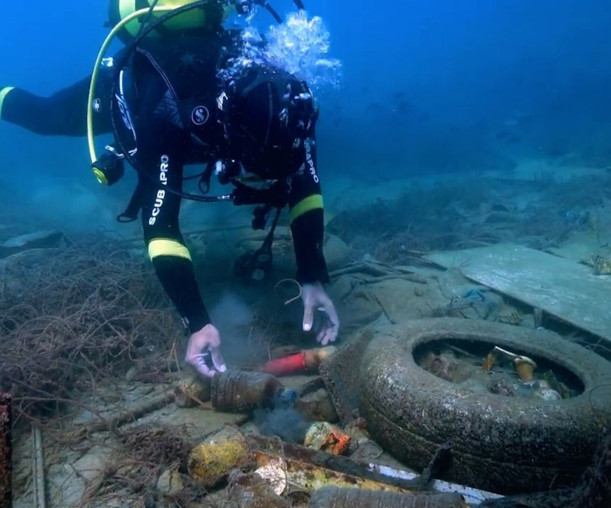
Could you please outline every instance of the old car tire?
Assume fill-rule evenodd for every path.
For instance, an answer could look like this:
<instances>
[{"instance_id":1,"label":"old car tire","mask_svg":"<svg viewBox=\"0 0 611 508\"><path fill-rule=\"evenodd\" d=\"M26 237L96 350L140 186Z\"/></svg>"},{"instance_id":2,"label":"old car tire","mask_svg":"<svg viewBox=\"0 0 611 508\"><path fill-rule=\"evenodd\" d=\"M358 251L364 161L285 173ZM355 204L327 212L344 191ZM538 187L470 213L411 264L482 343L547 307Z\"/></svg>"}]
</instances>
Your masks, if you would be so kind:
<instances>
[{"instance_id":1,"label":"old car tire","mask_svg":"<svg viewBox=\"0 0 611 508\"><path fill-rule=\"evenodd\" d=\"M551 332L475 320L441 318L417 320L388 328L376 334L363 355L359 388L359 409L374 439L409 467L422 470L441 444L451 442L451 461L441 478L504 494L539 491L573 483L590 463L604 427L611 425L611 364L598 355ZM553 362L567 369L580 379L584 387L581 395L555 402L474 392L432 374L417 365L413 352L420 344L453 339L485 343Z\"/></svg>"}]
</instances>

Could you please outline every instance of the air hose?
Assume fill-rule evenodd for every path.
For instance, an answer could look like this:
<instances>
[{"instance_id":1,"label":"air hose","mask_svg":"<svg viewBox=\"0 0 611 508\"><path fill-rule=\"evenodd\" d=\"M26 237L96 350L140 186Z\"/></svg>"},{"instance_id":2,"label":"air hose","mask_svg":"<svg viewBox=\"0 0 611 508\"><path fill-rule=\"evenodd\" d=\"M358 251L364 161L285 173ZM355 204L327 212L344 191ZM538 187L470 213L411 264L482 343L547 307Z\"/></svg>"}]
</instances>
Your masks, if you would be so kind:
<instances>
[{"instance_id":1,"label":"air hose","mask_svg":"<svg viewBox=\"0 0 611 508\"><path fill-rule=\"evenodd\" d=\"M152 8L148 7L136 11L126 17L116 24L105 39L96 58L92 75L89 91L87 105L87 138L91 162L95 163L97 159L93 130L93 107L96 84L98 80L99 72L106 50L117 34L124 26L133 20L150 13ZM152 12L168 12L177 8L174 6L160 6L154 8Z\"/></svg>"}]
</instances>

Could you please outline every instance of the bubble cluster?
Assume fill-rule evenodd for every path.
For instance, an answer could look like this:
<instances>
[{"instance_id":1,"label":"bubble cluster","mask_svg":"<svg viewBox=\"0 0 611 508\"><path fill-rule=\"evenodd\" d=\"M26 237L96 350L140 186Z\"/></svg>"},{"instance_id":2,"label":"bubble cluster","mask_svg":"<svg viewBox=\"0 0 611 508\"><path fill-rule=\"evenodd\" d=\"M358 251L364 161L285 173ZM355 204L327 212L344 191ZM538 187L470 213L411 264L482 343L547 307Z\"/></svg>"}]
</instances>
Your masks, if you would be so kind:
<instances>
[{"instance_id":1,"label":"bubble cluster","mask_svg":"<svg viewBox=\"0 0 611 508\"><path fill-rule=\"evenodd\" d=\"M342 65L340 60L327 57L330 47L330 35L321 18L315 15L310 20L304 10L287 15L286 21L276 26L271 26L264 36L253 26L246 26L242 32L242 47L239 56L233 59L228 67L222 71L221 77L226 79L238 76L243 70L255 65L269 65L286 71L305 81L313 88L336 87L340 86Z\"/></svg>"}]
</instances>

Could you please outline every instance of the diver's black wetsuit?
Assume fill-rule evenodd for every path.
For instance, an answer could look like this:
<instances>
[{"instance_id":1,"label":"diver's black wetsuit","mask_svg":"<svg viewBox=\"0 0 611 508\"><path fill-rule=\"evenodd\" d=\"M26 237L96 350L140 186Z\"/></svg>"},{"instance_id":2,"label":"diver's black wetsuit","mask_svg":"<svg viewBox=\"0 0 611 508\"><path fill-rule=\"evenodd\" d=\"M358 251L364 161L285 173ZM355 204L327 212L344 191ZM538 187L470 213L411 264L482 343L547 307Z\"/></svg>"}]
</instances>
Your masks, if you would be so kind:
<instances>
[{"instance_id":1,"label":"diver's black wetsuit","mask_svg":"<svg viewBox=\"0 0 611 508\"><path fill-rule=\"evenodd\" d=\"M192 333L211 322L198 289L189 252L182 237L178 221L181 197L169 190L182 191L183 168L186 164L211 162L222 156L223 134L217 104L220 88L216 77L218 65L227 57L227 41L216 34L194 37L182 37L179 43L141 45L124 73L125 103L129 112L129 120L118 114L119 108L114 108L121 144L126 149L136 148L134 161L138 171L144 236L150 257L160 280ZM279 200L288 202L297 268L297 280L302 283L329 282L322 249L324 228L322 199L316 163L316 145L313 127L309 136L299 149L298 168L295 173L276 182L273 188L286 189ZM42 134L85 135L85 109L89 79L85 80L46 99L40 99L18 89L11 90L5 95L0 112L3 119ZM96 120L96 133L111 131L111 120L103 113ZM238 185L237 202L251 200L250 188ZM111 85L110 72L104 70L100 84ZM103 94L111 95L107 86Z\"/></svg>"},{"instance_id":2,"label":"diver's black wetsuit","mask_svg":"<svg viewBox=\"0 0 611 508\"><path fill-rule=\"evenodd\" d=\"M85 78L76 83L48 97L41 97L19 88L13 87L7 87L0 89L0 119L20 126L41 135L85 136L87 131L86 124L86 107L91 78ZM112 128L109 114L95 116L95 132L99 134L111 132ZM112 80L112 73L110 69L106 69L101 72L101 81L108 85ZM106 97L101 98L102 102L107 103L110 97L110 85L99 87L106 93Z\"/></svg>"}]
</instances>

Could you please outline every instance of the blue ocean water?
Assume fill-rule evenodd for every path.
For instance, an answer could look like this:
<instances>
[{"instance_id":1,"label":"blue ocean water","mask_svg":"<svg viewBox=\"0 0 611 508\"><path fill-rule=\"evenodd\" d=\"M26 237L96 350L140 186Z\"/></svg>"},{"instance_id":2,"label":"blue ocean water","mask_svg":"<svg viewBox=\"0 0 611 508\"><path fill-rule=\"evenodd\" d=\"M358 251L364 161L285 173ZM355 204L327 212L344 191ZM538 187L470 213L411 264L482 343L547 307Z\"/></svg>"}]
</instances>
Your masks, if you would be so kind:
<instances>
[{"instance_id":1,"label":"blue ocean water","mask_svg":"<svg viewBox=\"0 0 611 508\"><path fill-rule=\"evenodd\" d=\"M557 286L541 261L515 270L537 294L522 293L517 279L506 297L465 280L458 270L434 271L425 253L517 243L553 259L549 252L563 248L567 264L594 260L597 282L609 282L611 259L611 13L608 0L393 0L384 4L371 0L304 0L309 17L319 15L329 35L329 57L342 63L339 85L321 83L314 88L321 106L318 126L319 166L331 241L324 246L333 282L329 287L341 321L340 343L354 331L373 324L399 323L419 317L446 316L520 324L526 330L542 325L563 331L577 344L585 333L610 335L603 298L590 289L590 273L575 298L560 276ZM118 344L150 384L148 355L166 360L164 346L183 332L159 313L143 314L158 301L146 288L148 275L136 264L145 252L138 222L118 225L114 217L123 210L134 188L134 171L113 187L100 186L91 173L86 139L40 136L0 121L0 242L40 229L59 228L69 240L81 238L74 231L95 231L101 226L118 230L134 249L96 255L69 249L55 263L55 249L4 263L0 288L8 314L3 323L4 363L14 365L19 380L33 370L46 386L45 375L58 375L50 349L76 369L71 351L105 351L112 360L100 359L100 365L114 365ZM251 225L251 210L236 211L232 205L185 202L181 219L213 321L222 332L224 354L229 366L253 368L260 352L268 356L272 345L298 343L303 309L277 290L294 272L289 231L277 231L278 253L274 253L275 269L265 290L255 284L238 290L233 267L240 255L261 247L261 241L239 236ZM51 94L90 74L99 48L107 33L107 0L4 1L1 21L0 87L17 86L41 95ZM102 414L96 406L117 397L96 397L105 373L94 363L76 361L79 369L96 380L91 397L77 385L91 415ZM544 171L575 169L579 177L567 183L544 174L505 181L522 165ZM43 358L20 346L14 358L7 358L12 339L42 345ZM70 477L49 483L50 493L74 494ZM268 0L285 17L296 9L291 0ZM264 10L252 22L263 33L274 24ZM608 408L608 392L590 390L588 404L600 399ZM148 496L151 490L134 481L132 494ZM404 180L434 176L419 187ZM497 394L512 387L500 384L486 389ZM224 234L239 222L244 227L233 236ZM32 483L24 477L15 483L21 491ZM83 260L75 275L71 264L82 254ZM555 311L559 300L570 319ZM282 425L297 425L292 419L278 418ZM34 279L41 279L40 290L32 289ZM96 140L100 151L107 139ZM114 326L115 315L125 329ZM41 390L32 385L37 401ZM588 180L591 167L598 173Z\"/></svg>"},{"instance_id":2,"label":"blue ocean water","mask_svg":"<svg viewBox=\"0 0 611 508\"><path fill-rule=\"evenodd\" d=\"M510 171L519 157L579 155L582 165L601 166L611 157L611 11L604 0L494 0L441 0L380 3L362 0L306 0L307 14L320 16L330 34L330 56L342 61L342 87L319 90L321 113L318 129L321 173L376 181L414 174L452 172L493 168ZM4 50L0 63L0 86L18 86L45 96L90 73L96 53L108 30L106 1L86 2L67 0L63 2L10 2L5 6L0 22ZM33 192L55 189L58 181L92 190L96 185L89 171L85 139L44 138L3 122L0 126L1 167L5 189ZM283 15L296 9L289 0L276 0L271 4ZM274 23L270 15L261 11L256 20L263 27ZM128 186L116 192L128 195Z\"/></svg>"}]
</instances>

